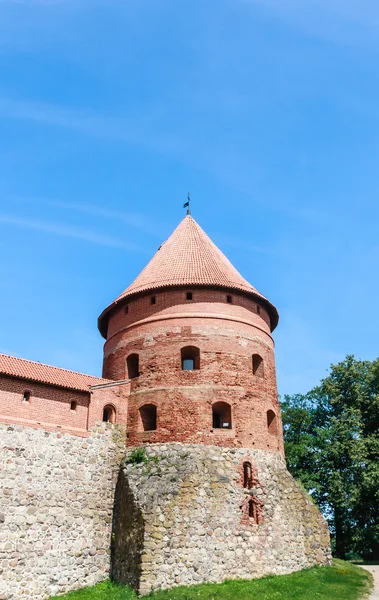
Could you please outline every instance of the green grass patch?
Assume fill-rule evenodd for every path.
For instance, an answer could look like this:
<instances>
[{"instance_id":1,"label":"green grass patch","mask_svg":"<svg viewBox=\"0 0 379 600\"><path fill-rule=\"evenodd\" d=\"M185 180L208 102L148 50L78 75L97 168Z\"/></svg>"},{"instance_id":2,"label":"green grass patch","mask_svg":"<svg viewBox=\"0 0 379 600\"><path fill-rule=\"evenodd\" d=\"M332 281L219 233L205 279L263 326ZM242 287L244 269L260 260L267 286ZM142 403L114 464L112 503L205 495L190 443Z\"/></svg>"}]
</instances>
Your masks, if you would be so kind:
<instances>
[{"instance_id":1,"label":"green grass patch","mask_svg":"<svg viewBox=\"0 0 379 600\"><path fill-rule=\"evenodd\" d=\"M251 580L229 580L219 584L204 584L187 587L182 586L149 594L144 598L154 600L255 600L320 600L359 600L366 597L372 586L372 577L368 572L355 565L335 559L331 567L317 567L282 576L272 576ZM130 588L116 585L110 582L104 582L95 586L57 597L61 600L136 600L137 596Z\"/></svg>"}]
</instances>

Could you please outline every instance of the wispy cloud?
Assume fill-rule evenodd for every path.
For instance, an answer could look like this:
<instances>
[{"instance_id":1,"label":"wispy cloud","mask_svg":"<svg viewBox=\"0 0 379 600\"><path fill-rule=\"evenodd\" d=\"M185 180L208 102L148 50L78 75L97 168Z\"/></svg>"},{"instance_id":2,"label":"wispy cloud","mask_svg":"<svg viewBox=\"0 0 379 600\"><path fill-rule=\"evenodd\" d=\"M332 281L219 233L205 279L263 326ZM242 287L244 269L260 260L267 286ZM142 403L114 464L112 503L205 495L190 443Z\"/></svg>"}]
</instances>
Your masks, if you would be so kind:
<instances>
[{"instance_id":1,"label":"wispy cloud","mask_svg":"<svg viewBox=\"0 0 379 600\"><path fill-rule=\"evenodd\" d=\"M0 118L24 120L39 124L72 130L93 137L133 144L172 158L178 163L209 173L224 181L233 188L243 192L250 191L252 179L259 176L252 171L250 158L234 154L205 137L199 141L185 129L177 130L173 133L160 131L158 108L147 111L143 118L136 115L131 118L95 114L90 111L79 111L50 104L42 104L24 101L19 101L0 96ZM154 236L156 227L137 214L127 214L80 203L71 203L63 201L53 201L54 206L119 220ZM313 220L316 216L313 210L292 208L289 203L280 204L271 199L270 205L272 210L283 212L304 220ZM266 199L261 199L262 203L266 204Z\"/></svg>"},{"instance_id":2,"label":"wispy cloud","mask_svg":"<svg viewBox=\"0 0 379 600\"><path fill-rule=\"evenodd\" d=\"M155 115L149 115L147 110L141 117L135 114L129 118L122 116L112 117L94 114L89 111L82 112L54 105L15 100L7 97L0 97L0 118L17 119L69 129L91 136L129 142L160 152L176 152L182 145L178 136L165 133L154 133L153 122Z\"/></svg>"},{"instance_id":3,"label":"wispy cloud","mask_svg":"<svg viewBox=\"0 0 379 600\"><path fill-rule=\"evenodd\" d=\"M154 236L158 235L156 226L151 223L145 215L112 210L97 206L83 203L75 203L60 201L48 201L47 204L53 207L62 208L68 211L73 211L92 215L114 220L125 223L129 226Z\"/></svg>"},{"instance_id":4,"label":"wispy cloud","mask_svg":"<svg viewBox=\"0 0 379 600\"><path fill-rule=\"evenodd\" d=\"M282 19L289 20L296 26L300 27L308 32L323 36L338 42L363 41L367 33L376 34L379 29L379 4L373 0L329 0L273 0L242 0L244 4L261 5L264 9L269 10Z\"/></svg>"},{"instance_id":5,"label":"wispy cloud","mask_svg":"<svg viewBox=\"0 0 379 600\"><path fill-rule=\"evenodd\" d=\"M215 239L216 237L219 245L223 245L227 246L250 253L255 254L261 254L271 256L275 256L277 253L268 247L260 246L247 242L242 239L238 239L229 235L223 235L215 234Z\"/></svg>"},{"instance_id":6,"label":"wispy cloud","mask_svg":"<svg viewBox=\"0 0 379 600\"><path fill-rule=\"evenodd\" d=\"M0 223L12 225L18 227L42 231L53 234L77 239L91 243L131 251L143 251L143 249L137 245L112 238L93 232L84 229L69 227L32 219L25 219L9 215L0 214Z\"/></svg>"}]
</instances>

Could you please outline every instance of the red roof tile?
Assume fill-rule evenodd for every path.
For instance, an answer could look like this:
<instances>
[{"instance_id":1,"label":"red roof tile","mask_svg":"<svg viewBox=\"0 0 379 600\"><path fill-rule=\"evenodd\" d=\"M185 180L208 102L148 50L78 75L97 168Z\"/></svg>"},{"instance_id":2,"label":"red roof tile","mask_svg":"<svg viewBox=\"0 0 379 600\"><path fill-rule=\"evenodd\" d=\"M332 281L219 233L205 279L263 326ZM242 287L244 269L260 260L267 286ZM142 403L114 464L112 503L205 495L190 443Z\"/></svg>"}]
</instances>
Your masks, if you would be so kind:
<instances>
[{"instance_id":1,"label":"red roof tile","mask_svg":"<svg viewBox=\"0 0 379 600\"><path fill-rule=\"evenodd\" d=\"M253 295L257 299L261 299L268 309L272 322L272 329L277 325L278 315L275 307L247 281L240 274L221 251L217 247L192 217L188 215L182 221L169 238L159 249L147 265L133 282L102 314L99 319L100 329L103 317L113 306L122 300L135 294L161 288L183 286L204 286L219 287L243 291Z\"/></svg>"},{"instance_id":2,"label":"red roof tile","mask_svg":"<svg viewBox=\"0 0 379 600\"><path fill-rule=\"evenodd\" d=\"M56 367L11 356L0 354L0 374L22 378L61 387L82 391L89 391L90 386L111 382L109 380L88 375Z\"/></svg>"}]
</instances>

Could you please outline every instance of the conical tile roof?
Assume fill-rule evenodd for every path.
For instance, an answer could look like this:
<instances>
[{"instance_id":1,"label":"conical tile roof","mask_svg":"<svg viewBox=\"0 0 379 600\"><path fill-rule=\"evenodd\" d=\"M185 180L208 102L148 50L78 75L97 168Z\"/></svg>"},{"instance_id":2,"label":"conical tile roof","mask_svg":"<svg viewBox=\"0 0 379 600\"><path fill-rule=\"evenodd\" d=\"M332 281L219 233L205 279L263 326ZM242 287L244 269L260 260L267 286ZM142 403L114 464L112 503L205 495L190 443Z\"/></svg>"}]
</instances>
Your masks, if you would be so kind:
<instances>
[{"instance_id":1,"label":"conical tile roof","mask_svg":"<svg viewBox=\"0 0 379 600\"><path fill-rule=\"evenodd\" d=\"M106 313L116 304L130 296L145 292L169 287L188 286L196 286L215 287L241 291L253 295L256 299L260 299L267 308L271 318L272 330L276 327L278 320L278 314L275 307L247 281L240 274L191 216L187 215L170 236L167 241L163 243L154 256L133 282L102 314L99 318L99 326L101 331L101 322Z\"/></svg>"}]
</instances>

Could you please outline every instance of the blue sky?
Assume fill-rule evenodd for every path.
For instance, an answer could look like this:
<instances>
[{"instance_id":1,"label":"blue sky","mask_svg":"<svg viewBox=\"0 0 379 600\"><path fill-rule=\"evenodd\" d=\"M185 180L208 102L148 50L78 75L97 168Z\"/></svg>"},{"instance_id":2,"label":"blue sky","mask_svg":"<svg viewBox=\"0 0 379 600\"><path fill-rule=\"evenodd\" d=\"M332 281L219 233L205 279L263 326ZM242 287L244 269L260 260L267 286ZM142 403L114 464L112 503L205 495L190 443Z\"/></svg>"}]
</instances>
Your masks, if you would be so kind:
<instances>
[{"instance_id":1,"label":"blue sky","mask_svg":"<svg viewBox=\"0 0 379 600\"><path fill-rule=\"evenodd\" d=\"M102 339L95 328L98 314L131 282L185 214L181 206L191 190L194 217L243 275L277 306L282 320L275 332L279 393L306 392L326 374L329 364L343 359L348 352L367 360L379 356L379 323L377 318L379 229L379 4L374 0L163 0L0 0L0 266L1 352L94 374L101 373Z\"/></svg>"}]
</instances>

